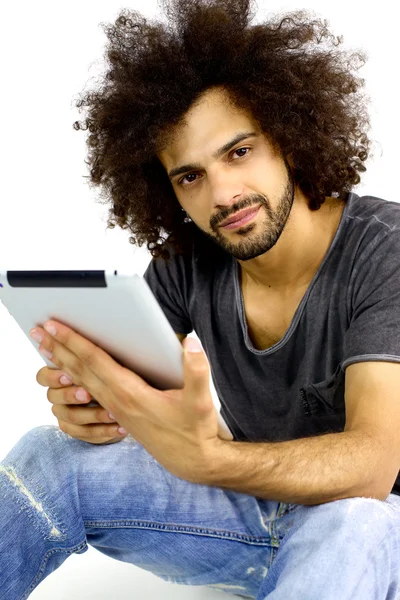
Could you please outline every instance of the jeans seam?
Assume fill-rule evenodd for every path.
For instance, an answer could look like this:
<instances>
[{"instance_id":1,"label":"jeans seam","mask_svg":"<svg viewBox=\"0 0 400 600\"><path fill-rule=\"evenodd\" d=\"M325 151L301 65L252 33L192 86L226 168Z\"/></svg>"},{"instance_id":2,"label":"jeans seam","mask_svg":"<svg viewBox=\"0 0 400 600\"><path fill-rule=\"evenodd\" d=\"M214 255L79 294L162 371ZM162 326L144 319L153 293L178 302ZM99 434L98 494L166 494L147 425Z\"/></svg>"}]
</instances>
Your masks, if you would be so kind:
<instances>
[{"instance_id":1,"label":"jeans seam","mask_svg":"<svg viewBox=\"0 0 400 600\"><path fill-rule=\"evenodd\" d=\"M220 530L174 524L166 524L142 521L128 520L102 521L84 520L84 527L103 528L121 528L144 529L150 529L172 533L192 534L196 535L226 539L230 539L254 545L267 546L271 546L271 538L263 536L254 536L232 532L225 530Z\"/></svg>"},{"instance_id":2,"label":"jeans seam","mask_svg":"<svg viewBox=\"0 0 400 600\"><path fill-rule=\"evenodd\" d=\"M85 538L85 541L71 548L54 548L46 552L43 558L38 571L34 579L29 586L21 596L21 600L26 600L30 594L37 586L40 582L45 570L48 560L53 554L60 553L72 554L87 547L87 543Z\"/></svg>"}]
</instances>

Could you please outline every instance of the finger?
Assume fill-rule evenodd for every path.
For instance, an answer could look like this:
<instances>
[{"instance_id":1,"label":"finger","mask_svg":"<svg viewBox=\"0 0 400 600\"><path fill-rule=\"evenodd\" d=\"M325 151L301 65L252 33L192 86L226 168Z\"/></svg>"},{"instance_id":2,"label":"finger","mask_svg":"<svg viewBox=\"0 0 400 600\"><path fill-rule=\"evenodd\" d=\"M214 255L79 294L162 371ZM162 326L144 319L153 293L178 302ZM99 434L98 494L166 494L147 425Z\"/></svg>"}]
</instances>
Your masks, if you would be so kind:
<instances>
[{"instance_id":1,"label":"finger","mask_svg":"<svg viewBox=\"0 0 400 600\"><path fill-rule=\"evenodd\" d=\"M89 393L83 388L77 386L71 385L73 386L64 386L60 388L52 388L50 387L47 391L47 398L49 402L55 405L81 405L86 406L92 399ZM84 396L83 400L78 399L76 395L78 391L82 391Z\"/></svg>"},{"instance_id":2,"label":"finger","mask_svg":"<svg viewBox=\"0 0 400 600\"><path fill-rule=\"evenodd\" d=\"M44 328L34 328L41 338L39 351L45 350L49 355L51 360L55 366L65 371L73 380L75 384L81 386L91 393L103 406L107 406L111 411L114 404L108 405L109 389L117 395L116 388L120 390L123 395L127 394L129 399L132 394L132 388L135 384L142 389L154 390L143 379L128 369L121 366L103 350L68 327L56 321L44 323ZM52 333L48 333L48 325L54 326ZM123 384L129 379L126 392ZM29 334L33 335L33 329Z\"/></svg>"},{"instance_id":3,"label":"finger","mask_svg":"<svg viewBox=\"0 0 400 600\"><path fill-rule=\"evenodd\" d=\"M115 430L115 426L109 425L90 425L80 426L59 420L59 426L62 431L74 438L91 443L96 443L98 444L110 442L112 440L123 439L127 435L122 435L117 431Z\"/></svg>"},{"instance_id":4,"label":"finger","mask_svg":"<svg viewBox=\"0 0 400 600\"><path fill-rule=\"evenodd\" d=\"M96 438L92 439L88 438L80 437L76 438L82 441L89 443L93 445L106 445L116 443L122 441L126 436L122 435L118 435L118 438Z\"/></svg>"},{"instance_id":5,"label":"finger","mask_svg":"<svg viewBox=\"0 0 400 600\"><path fill-rule=\"evenodd\" d=\"M60 381L61 377L67 375L63 370L59 369L53 369L46 366L39 370L36 376L36 380L39 385L46 387L59 388L64 387L73 383L71 377L69 383L65 383Z\"/></svg>"},{"instance_id":6,"label":"finger","mask_svg":"<svg viewBox=\"0 0 400 600\"><path fill-rule=\"evenodd\" d=\"M111 418L106 410L101 407L92 408L62 405L53 405L51 409L56 418L75 425L85 425L101 423L105 423L107 424L114 423L117 429L120 426L116 423L115 418Z\"/></svg>"},{"instance_id":7,"label":"finger","mask_svg":"<svg viewBox=\"0 0 400 600\"><path fill-rule=\"evenodd\" d=\"M57 321L50 321L45 323L43 328L36 327L35 330L43 337L38 351L44 350L51 353L51 359L52 363L72 376L74 381L90 389L94 386L109 384L109 378L114 379L116 370L124 369L102 349L70 328ZM48 329L49 324L55 330L50 334Z\"/></svg>"},{"instance_id":8,"label":"finger","mask_svg":"<svg viewBox=\"0 0 400 600\"><path fill-rule=\"evenodd\" d=\"M210 370L207 358L198 341L193 338L186 337L184 341L183 365L185 386L184 389L184 395L187 406L191 406L195 410L202 412L204 410L208 412L213 404L210 392ZM196 351L190 351L194 346Z\"/></svg>"}]
</instances>

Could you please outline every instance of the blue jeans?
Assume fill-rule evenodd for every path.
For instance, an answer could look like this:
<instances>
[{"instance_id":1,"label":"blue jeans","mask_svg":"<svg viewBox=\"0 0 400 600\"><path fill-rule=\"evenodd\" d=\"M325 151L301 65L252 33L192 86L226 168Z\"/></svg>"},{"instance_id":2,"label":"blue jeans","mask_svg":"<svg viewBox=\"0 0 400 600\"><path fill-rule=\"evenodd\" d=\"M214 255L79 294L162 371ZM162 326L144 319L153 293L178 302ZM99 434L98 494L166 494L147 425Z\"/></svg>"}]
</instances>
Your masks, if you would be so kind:
<instances>
[{"instance_id":1,"label":"blue jeans","mask_svg":"<svg viewBox=\"0 0 400 600\"><path fill-rule=\"evenodd\" d=\"M194 586L206 586L235 595L260 600L395 600L400 598L400 497L391 494L386 502L367 498L351 498L313 506L295 505L261 499L248 495L187 482L169 473L131 437L112 445L93 445L70 437L54 426L44 426L28 431L0 465L0 600L21 600L26 598L43 579L61 565L70 554L86 552L89 544L110 557L136 565L167 581Z\"/></svg>"}]
</instances>

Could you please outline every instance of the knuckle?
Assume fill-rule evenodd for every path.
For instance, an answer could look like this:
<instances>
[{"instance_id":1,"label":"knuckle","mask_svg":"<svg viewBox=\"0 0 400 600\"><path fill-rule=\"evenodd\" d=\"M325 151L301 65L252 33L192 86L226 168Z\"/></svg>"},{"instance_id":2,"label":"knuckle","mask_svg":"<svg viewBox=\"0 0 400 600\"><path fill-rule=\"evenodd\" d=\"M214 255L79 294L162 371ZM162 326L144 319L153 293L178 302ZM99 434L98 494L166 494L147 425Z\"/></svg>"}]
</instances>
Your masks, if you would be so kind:
<instances>
[{"instance_id":1,"label":"knuckle","mask_svg":"<svg viewBox=\"0 0 400 600\"><path fill-rule=\"evenodd\" d=\"M203 374L208 372L209 370L209 366L206 364L203 363L192 366L192 370L196 373Z\"/></svg>"},{"instance_id":2,"label":"knuckle","mask_svg":"<svg viewBox=\"0 0 400 600\"><path fill-rule=\"evenodd\" d=\"M60 419L58 419L58 425L61 431L63 431L65 433L69 433L68 430L68 424L64 421Z\"/></svg>"},{"instance_id":3,"label":"knuckle","mask_svg":"<svg viewBox=\"0 0 400 600\"><path fill-rule=\"evenodd\" d=\"M68 408L67 409L68 421L72 424L79 424L80 419L79 418L78 414L74 411Z\"/></svg>"},{"instance_id":4,"label":"knuckle","mask_svg":"<svg viewBox=\"0 0 400 600\"><path fill-rule=\"evenodd\" d=\"M100 441L97 443L105 444L109 444L116 443L122 440L118 436L118 438L108 436L107 438L100 438Z\"/></svg>"},{"instance_id":5,"label":"knuckle","mask_svg":"<svg viewBox=\"0 0 400 600\"><path fill-rule=\"evenodd\" d=\"M112 437L112 433L107 426L97 426L94 430L93 432L96 439L103 438L111 439L109 438Z\"/></svg>"},{"instance_id":6,"label":"knuckle","mask_svg":"<svg viewBox=\"0 0 400 600\"><path fill-rule=\"evenodd\" d=\"M101 407L100 407L96 409L96 417L97 421L104 423L105 423L109 422L110 418L109 420L108 412L106 411Z\"/></svg>"},{"instance_id":7,"label":"knuckle","mask_svg":"<svg viewBox=\"0 0 400 600\"><path fill-rule=\"evenodd\" d=\"M97 438L94 440L85 440L83 441L88 441L88 443L99 445L110 443L110 441L113 439L109 437L99 437L101 438Z\"/></svg>"},{"instance_id":8,"label":"knuckle","mask_svg":"<svg viewBox=\"0 0 400 600\"><path fill-rule=\"evenodd\" d=\"M96 366L97 360L97 354L96 350L91 350L89 351L84 353L83 358L82 356L83 363L87 368L88 366L90 370L91 369Z\"/></svg>"},{"instance_id":9,"label":"knuckle","mask_svg":"<svg viewBox=\"0 0 400 600\"><path fill-rule=\"evenodd\" d=\"M46 367L42 367L37 373L36 376L36 380L39 385L45 385L44 380L45 371Z\"/></svg>"},{"instance_id":10,"label":"knuckle","mask_svg":"<svg viewBox=\"0 0 400 600\"><path fill-rule=\"evenodd\" d=\"M62 398L63 396L63 390L61 389L57 389L49 387L46 394L48 401L53 404L56 404L56 400L61 398L60 397L60 393Z\"/></svg>"},{"instance_id":11,"label":"knuckle","mask_svg":"<svg viewBox=\"0 0 400 600\"><path fill-rule=\"evenodd\" d=\"M210 405L209 401L200 401L196 406L193 411L200 417L208 415L210 412Z\"/></svg>"},{"instance_id":12,"label":"knuckle","mask_svg":"<svg viewBox=\"0 0 400 600\"><path fill-rule=\"evenodd\" d=\"M79 360L75 361L73 365L71 366L71 370L77 380L79 381L81 380L81 376L87 369L94 370L98 361L96 359L96 353L92 351L88 351L90 352L85 352L80 354Z\"/></svg>"},{"instance_id":13,"label":"knuckle","mask_svg":"<svg viewBox=\"0 0 400 600\"><path fill-rule=\"evenodd\" d=\"M75 361L74 363L70 368L73 375L74 381L79 382L80 382L82 378L81 377L83 370L84 365L79 361Z\"/></svg>"},{"instance_id":14,"label":"knuckle","mask_svg":"<svg viewBox=\"0 0 400 600\"><path fill-rule=\"evenodd\" d=\"M91 427L86 427L85 430L85 434L90 440L96 439L99 437L99 433L97 428Z\"/></svg>"},{"instance_id":15,"label":"knuckle","mask_svg":"<svg viewBox=\"0 0 400 600\"><path fill-rule=\"evenodd\" d=\"M65 416L65 414L62 406L57 405L53 405L51 408L51 411L56 418L59 419Z\"/></svg>"}]
</instances>

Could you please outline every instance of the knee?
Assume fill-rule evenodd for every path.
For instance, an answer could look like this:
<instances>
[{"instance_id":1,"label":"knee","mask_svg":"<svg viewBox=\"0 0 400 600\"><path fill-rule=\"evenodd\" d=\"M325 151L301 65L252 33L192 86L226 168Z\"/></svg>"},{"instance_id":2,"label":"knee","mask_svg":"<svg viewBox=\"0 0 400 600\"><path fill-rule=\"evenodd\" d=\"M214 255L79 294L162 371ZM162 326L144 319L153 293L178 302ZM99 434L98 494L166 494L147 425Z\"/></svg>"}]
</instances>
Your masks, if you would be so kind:
<instances>
[{"instance_id":1,"label":"knee","mask_svg":"<svg viewBox=\"0 0 400 600\"><path fill-rule=\"evenodd\" d=\"M25 462L35 460L42 456L48 461L56 454L58 449L65 444L70 437L59 429L57 426L51 425L37 426L25 433L9 452L4 461L5 463L17 461L18 462L24 461Z\"/></svg>"},{"instance_id":2,"label":"knee","mask_svg":"<svg viewBox=\"0 0 400 600\"><path fill-rule=\"evenodd\" d=\"M372 518L377 519L385 519L388 517L392 517L394 509L391 505L384 501L379 500L375 498L365 497L352 497L328 503L345 519L350 518L354 518L358 516L362 519L368 520Z\"/></svg>"},{"instance_id":3,"label":"knee","mask_svg":"<svg viewBox=\"0 0 400 600\"><path fill-rule=\"evenodd\" d=\"M330 521L332 526L336 529L344 528L348 530L354 529L356 531L374 531L392 527L395 522L399 520L399 510L389 503L374 498L362 497L354 497L339 500L308 508L315 509L315 514L317 513L324 519Z\"/></svg>"},{"instance_id":4,"label":"knee","mask_svg":"<svg viewBox=\"0 0 400 600\"><path fill-rule=\"evenodd\" d=\"M31 446L35 448L48 448L55 445L59 445L60 443L64 443L72 438L63 432L61 430L58 426L52 425L42 425L34 428L25 433L21 439L20 442L27 446Z\"/></svg>"}]
</instances>

